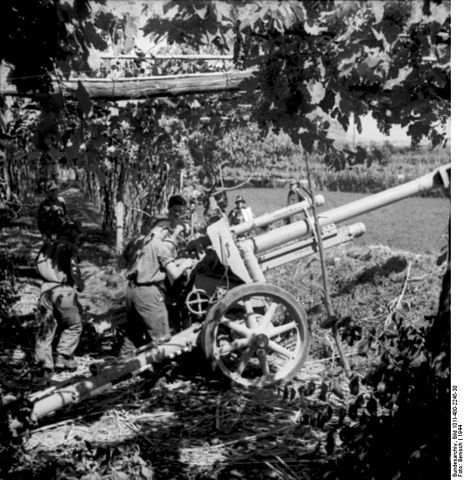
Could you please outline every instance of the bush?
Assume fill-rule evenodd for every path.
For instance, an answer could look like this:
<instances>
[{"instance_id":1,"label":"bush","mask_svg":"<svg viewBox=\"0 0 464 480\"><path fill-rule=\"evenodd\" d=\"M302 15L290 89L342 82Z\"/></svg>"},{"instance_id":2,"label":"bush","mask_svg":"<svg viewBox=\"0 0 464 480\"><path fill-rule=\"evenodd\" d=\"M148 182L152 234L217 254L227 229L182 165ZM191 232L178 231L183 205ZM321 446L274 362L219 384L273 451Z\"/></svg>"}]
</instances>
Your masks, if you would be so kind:
<instances>
[{"instance_id":1,"label":"bush","mask_svg":"<svg viewBox=\"0 0 464 480\"><path fill-rule=\"evenodd\" d=\"M355 422L340 429L339 435L342 442L342 452L332 464L326 465L322 477L326 480L345 479L348 471L350 478L379 480L402 479L423 479L448 477L449 467L449 401L450 397L449 370L449 347L450 319L449 311L436 316L428 326L419 329L404 325L399 320L396 334L383 338L379 365L364 381L375 390L372 396L350 406L351 415ZM438 332L438 349L431 348L430 341Z\"/></svg>"},{"instance_id":2,"label":"bush","mask_svg":"<svg viewBox=\"0 0 464 480\"><path fill-rule=\"evenodd\" d=\"M379 146L372 144L367 146L381 152L381 158L369 159L373 162L370 167L359 165L340 171L331 170L324 164L322 155L312 154L310 160L311 174L317 190L365 193L376 193L417 178L450 161L450 152L448 148L436 148L422 147L414 151L404 146L394 146L388 141ZM251 186L265 188L287 185L292 178L306 179L306 167L301 150L284 134L269 133L266 137L260 138L257 132L247 130L243 135L237 130L226 136L221 146L224 152L218 154L223 158L229 158L231 165L243 165L225 169L225 179L228 186L240 183L250 175L247 166L253 165L253 176L250 182ZM440 189L426 191L422 196L431 197L443 196ZM340 146L352 150L352 145Z\"/></svg>"}]
</instances>

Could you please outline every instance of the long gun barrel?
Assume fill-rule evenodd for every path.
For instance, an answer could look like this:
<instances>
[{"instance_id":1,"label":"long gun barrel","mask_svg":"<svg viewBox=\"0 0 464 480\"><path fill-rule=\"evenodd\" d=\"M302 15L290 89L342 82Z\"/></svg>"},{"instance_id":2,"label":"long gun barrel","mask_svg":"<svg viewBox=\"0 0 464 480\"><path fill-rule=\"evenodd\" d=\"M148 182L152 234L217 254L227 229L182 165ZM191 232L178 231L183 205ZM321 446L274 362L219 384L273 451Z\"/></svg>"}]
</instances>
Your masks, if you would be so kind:
<instances>
[{"instance_id":1,"label":"long gun barrel","mask_svg":"<svg viewBox=\"0 0 464 480\"><path fill-rule=\"evenodd\" d=\"M261 228L280 220L285 219L291 216L299 213L308 211L311 207L311 202L309 199L294 204L260 216L246 222L244 222L230 228L231 232L236 235L242 235L258 228ZM314 199L316 207L324 204L325 201L323 195L316 195Z\"/></svg>"},{"instance_id":2,"label":"long gun barrel","mask_svg":"<svg viewBox=\"0 0 464 480\"><path fill-rule=\"evenodd\" d=\"M333 223L343 222L354 217L399 201L411 196L416 195L431 189L437 186L441 186L445 188L449 187L451 171L451 165L449 164L439 168L432 172L409 182L347 204L320 214L319 219L321 226Z\"/></svg>"},{"instance_id":3,"label":"long gun barrel","mask_svg":"<svg viewBox=\"0 0 464 480\"><path fill-rule=\"evenodd\" d=\"M318 219L321 227L325 227L335 223L346 221L354 217L399 201L438 186L448 188L450 184L451 165L449 164L419 178L401 185L319 214ZM293 241L312 235L311 221L305 219L286 226L281 227L249 239L243 240L239 243L246 250L251 249L256 256L284 244ZM249 231L249 222L231 228L234 233ZM254 219L254 225L260 225L262 216Z\"/></svg>"}]
</instances>

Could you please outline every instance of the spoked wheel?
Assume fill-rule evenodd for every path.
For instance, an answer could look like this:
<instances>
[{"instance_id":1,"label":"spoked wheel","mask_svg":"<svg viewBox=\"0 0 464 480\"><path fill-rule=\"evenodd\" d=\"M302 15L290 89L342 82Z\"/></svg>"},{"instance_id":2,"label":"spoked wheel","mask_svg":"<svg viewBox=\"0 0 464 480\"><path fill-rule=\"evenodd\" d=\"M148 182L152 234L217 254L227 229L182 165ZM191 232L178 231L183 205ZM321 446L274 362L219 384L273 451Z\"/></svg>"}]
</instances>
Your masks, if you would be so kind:
<instances>
[{"instance_id":1,"label":"spoked wheel","mask_svg":"<svg viewBox=\"0 0 464 480\"><path fill-rule=\"evenodd\" d=\"M242 386L260 388L270 386L288 381L296 374L305 361L309 350L310 336L305 312L293 296L279 287L263 283L251 283L236 287L229 291L209 312L202 331L202 345L207 357L212 359L226 376Z\"/></svg>"}]
</instances>

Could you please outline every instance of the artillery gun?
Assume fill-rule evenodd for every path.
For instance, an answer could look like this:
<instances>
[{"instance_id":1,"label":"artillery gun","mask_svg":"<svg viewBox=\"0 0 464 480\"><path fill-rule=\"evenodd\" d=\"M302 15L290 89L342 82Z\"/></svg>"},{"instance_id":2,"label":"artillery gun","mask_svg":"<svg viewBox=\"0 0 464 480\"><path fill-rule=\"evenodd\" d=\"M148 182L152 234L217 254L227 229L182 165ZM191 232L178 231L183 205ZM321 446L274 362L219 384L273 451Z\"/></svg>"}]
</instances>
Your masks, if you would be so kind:
<instances>
[{"instance_id":1,"label":"artillery gun","mask_svg":"<svg viewBox=\"0 0 464 480\"><path fill-rule=\"evenodd\" d=\"M281 288L266 282L265 272L272 268L315 254L318 250L313 218L309 212L311 205L309 199L299 203L265 214L245 223L230 227L224 218L210 225L202 242L207 245L204 256L197 264L178 299L177 306L180 311L184 308L189 320L182 331L172 336L171 341L158 345L148 344L137 351L133 358L92 367L89 374L31 395L28 400L32 403L32 420L37 420L66 405L80 401L152 367L156 363L173 358L200 345L205 354L227 377L240 386L260 388L273 386L289 381L307 360L310 346L310 322L303 308L293 296ZM364 233L366 228L362 223L346 226L336 224L438 186L448 189L450 185L451 168L449 164L415 180L317 215L325 248L348 242ZM301 213L306 217L302 220L262 232L267 226Z\"/></svg>"}]
</instances>

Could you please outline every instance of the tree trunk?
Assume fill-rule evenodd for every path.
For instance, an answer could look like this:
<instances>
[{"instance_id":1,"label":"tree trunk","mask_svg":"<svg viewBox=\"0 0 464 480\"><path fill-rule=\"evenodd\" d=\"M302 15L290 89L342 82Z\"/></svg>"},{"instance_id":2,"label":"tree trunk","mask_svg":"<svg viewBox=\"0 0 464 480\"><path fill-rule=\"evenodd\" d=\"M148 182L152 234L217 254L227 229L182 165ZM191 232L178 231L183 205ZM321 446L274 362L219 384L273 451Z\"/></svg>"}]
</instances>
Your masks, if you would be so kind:
<instances>
[{"instance_id":1,"label":"tree trunk","mask_svg":"<svg viewBox=\"0 0 464 480\"><path fill-rule=\"evenodd\" d=\"M4 182L5 196L5 200L9 201L11 197L11 193L10 178L8 164L9 164L9 160L8 155L7 155L3 152L2 151L3 163L3 170L2 174Z\"/></svg>"},{"instance_id":2,"label":"tree trunk","mask_svg":"<svg viewBox=\"0 0 464 480\"><path fill-rule=\"evenodd\" d=\"M124 203L121 201L117 201L115 208L116 233L116 252L119 256L122 253L124 244Z\"/></svg>"},{"instance_id":3,"label":"tree trunk","mask_svg":"<svg viewBox=\"0 0 464 480\"><path fill-rule=\"evenodd\" d=\"M112 192L110 186L108 183L108 179L106 179L103 188L103 230L107 232L111 232L112 230L113 209Z\"/></svg>"},{"instance_id":4,"label":"tree trunk","mask_svg":"<svg viewBox=\"0 0 464 480\"><path fill-rule=\"evenodd\" d=\"M124 207L125 173L126 172L125 167L123 162L119 173L116 196L116 202L114 210L115 212L116 234L116 250L117 254L121 254L123 250L124 240L124 217L125 211Z\"/></svg>"}]
</instances>

